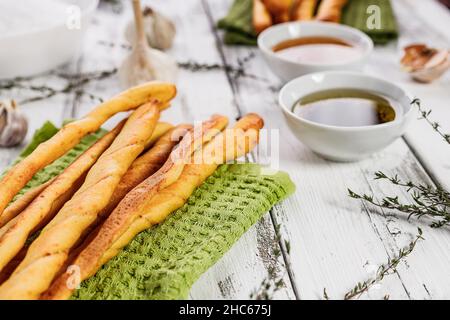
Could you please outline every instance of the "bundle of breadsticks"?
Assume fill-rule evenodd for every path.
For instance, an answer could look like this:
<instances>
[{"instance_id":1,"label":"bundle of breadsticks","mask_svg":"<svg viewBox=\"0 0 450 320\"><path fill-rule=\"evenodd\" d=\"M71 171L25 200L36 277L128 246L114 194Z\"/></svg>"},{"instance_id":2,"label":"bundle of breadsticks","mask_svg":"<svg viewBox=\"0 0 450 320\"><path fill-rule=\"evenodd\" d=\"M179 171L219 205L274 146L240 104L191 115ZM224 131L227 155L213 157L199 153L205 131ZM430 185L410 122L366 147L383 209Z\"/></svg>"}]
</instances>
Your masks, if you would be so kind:
<instances>
[{"instance_id":1,"label":"bundle of breadsticks","mask_svg":"<svg viewBox=\"0 0 450 320\"><path fill-rule=\"evenodd\" d=\"M315 20L339 23L341 18L343 9L349 0L262 0L253 0L253 7L252 20L254 29L257 34L274 24L291 21L300 21Z\"/></svg>"},{"instance_id":2,"label":"bundle of breadsticks","mask_svg":"<svg viewBox=\"0 0 450 320\"><path fill-rule=\"evenodd\" d=\"M140 232L163 221L169 214L183 205L191 194L223 163L239 158L252 150L258 144L259 132L263 125L262 119L256 114L249 114L241 118L231 129L227 129L228 118L216 114L198 126L183 124L175 126L158 121L161 111L167 107L176 94L175 86L167 83L151 82L132 88L101 104L83 118L65 125L55 136L40 145L28 156L10 169L0 182L0 299L68 299L80 282L94 275L98 269L115 256ZM31 190L12 203L14 197L36 173L69 151L86 135L99 129L102 124L115 114L124 111L132 111L130 115L78 157L60 174L44 184ZM77 280L73 283L74 271Z\"/></svg>"}]
</instances>

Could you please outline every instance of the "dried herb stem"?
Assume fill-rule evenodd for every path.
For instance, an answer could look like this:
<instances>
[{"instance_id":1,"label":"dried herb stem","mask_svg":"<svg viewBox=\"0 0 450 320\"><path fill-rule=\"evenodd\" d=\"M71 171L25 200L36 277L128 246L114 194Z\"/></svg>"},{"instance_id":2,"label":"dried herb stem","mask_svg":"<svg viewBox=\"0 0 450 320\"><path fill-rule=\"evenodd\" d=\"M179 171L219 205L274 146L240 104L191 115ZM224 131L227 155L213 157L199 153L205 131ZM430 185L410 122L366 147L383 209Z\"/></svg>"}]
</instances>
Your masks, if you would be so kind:
<instances>
[{"instance_id":1,"label":"dried herb stem","mask_svg":"<svg viewBox=\"0 0 450 320\"><path fill-rule=\"evenodd\" d=\"M375 180L386 180L395 185L405 188L407 192L411 195L412 203L408 204L401 203L398 196L384 196L381 201L375 200L373 196L365 194L358 194L348 188L349 197L365 201L380 208L396 210L407 214L409 219L414 216L419 219L425 216L432 219L430 226L436 228L450 225L450 193L439 187L434 187L429 185L417 184L410 181L406 182L401 181L398 176L390 177L380 171L375 174Z\"/></svg>"},{"instance_id":2,"label":"dried herb stem","mask_svg":"<svg viewBox=\"0 0 450 320\"><path fill-rule=\"evenodd\" d=\"M443 132L439 123L434 121L430 119L430 116L432 112L432 110L427 110L422 107L420 99L415 98L411 103L411 104L416 106L418 109L421 115L422 119L424 119L428 124L432 126L433 130L435 130L449 145L450 143L450 134L446 133Z\"/></svg>"},{"instance_id":3,"label":"dried herb stem","mask_svg":"<svg viewBox=\"0 0 450 320\"><path fill-rule=\"evenodd\" d=\"M376 274L374 277L363 282L358 283L354 288L345 294L344 299L347 300L358 298L365 292L366 292L374 285L379 282L383 280L385 276L396 272L396 269L399 263L409 255L412 253L416 245L419 240L425 240L422 236L422 230L418 227L418 233L408 246L399 250L398 254L393 258L389 258L388 262L378 267Z\"/></svg>"}]
</instances>

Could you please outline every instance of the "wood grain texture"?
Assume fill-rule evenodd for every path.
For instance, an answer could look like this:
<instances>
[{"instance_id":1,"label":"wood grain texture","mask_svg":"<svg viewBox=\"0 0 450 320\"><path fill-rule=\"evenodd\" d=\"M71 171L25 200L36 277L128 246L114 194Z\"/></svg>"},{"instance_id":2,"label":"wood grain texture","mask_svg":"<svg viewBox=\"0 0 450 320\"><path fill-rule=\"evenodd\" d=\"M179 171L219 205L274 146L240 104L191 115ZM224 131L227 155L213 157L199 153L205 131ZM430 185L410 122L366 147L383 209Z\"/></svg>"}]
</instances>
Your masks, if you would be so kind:
<instances>
[{"instance_id":1,"label":"wood grain texture","mask_svg":"<svg viewBox=\"0 0 450 320\"><path fill-rule=\"evenodd\" d=\"M418 299L445 296L447 286L438 284L443 280L450 281L448 274L442 269L432 275L423 271L435 265L440 266L450 262L448 251L448 232L441 230L437 232L415 221L407 222L401 214L376 210L351 199L347 195L347 188L370 193L406 196L401 190L394 189L389 185L382 185L373 181L373 173L379 169L420 182L431 182L415 156L401 139L382 152L358 163L341 164L324 161L313 154L294 138L286 127L276 101L276 91L282 84L267 71L267 67L256 52L257 57L250 62L246 71L266 80L266 82L248 81L242 78L232 82L238 105L245 111L257 112L265 117L268 127L280 130L282 141L280 145L281 168L289 172L298 187L298 193L273 210L273 218L282 224L283 237L291 243L291 254L286 256L299 299L321 299L325 287L331 298L339 299L359 281L364 281L372 275L379 264L383 263L411 241L416 232L416 225L423 227L427 240L419 244L413 255L399 266L396 274L386 278L361 298L381 299L387 294L394 299ZM372 60L379 68L378 73L387 72L383 65L390 64L391 70L398 70L396 52L392 46L377 48ZM232 64L254 49L220 46L226 63ZM214 21L225 14L230 2L214 0L207 0ZM429 139L439 139L435 135ZM415 122L410 130L415 129Z\"/></svg>"},{"instance_id":2,"label":"wood grain texture","mask_svg":"<svg viewBox=\"0 0 450 320\"><path fill-rule=\"evenodd\" d=\"M439 183L450 188L450 150L424 121L414 121L404 139L400 139L386 149L366 160L350 164L340 164L322 160L312 153L291 134L277 106L277 92L282 83L267 69L256 48L224 46L221 40L222 34L214 28L215 22L226 14L232 0L144 1L176 21L177 37L173 48L169 51L178 61L238 65L238 61L253 53L257 56L244 64L246 72L257 76L258 80L242 77L236 78L220 70L204 72L180 71L178 82L179 93L171 108L161 118L174 123L199 121L208 117L213 113L221 113L233 119L247 112L257 112L265 118L267 129L279 129L281 169L289 172L298 189L295 195L276 207L253 228L212 268L199 279L191 290L191 299L247 299L260 284L270 267L276 267L288 286L276 294L275 299L322 299L324 287L331 299L339 299L359 281L364 281L373 274L379 264L384 263L411 240L416 233L417 226L423 228L426 241L420 241L411 255L399 265L395 274L389 275L360 299L381 299L387 294L392 299L450 299L450 276L447 268L450 263L450 234L448 229L436 230L428 228L426 221L407 221L402 214L377 209L347 197L347 189L381 195L399 195L402 200L410 201L404 191L393 187L389 184L373 181L373 173L379 170L418 182ZM426 42L431 45L450 47L449 13L433 0L414 1L396 0L392 2L399 24L401 39L386 46L377 46L365 71L398 83L423 101L446 131L450 132L450 73L431 85L415 84L400 69L398 64L403 46L414 41ZM92 26L86 38L81 57L58 71L69 73L108 70L118 67L129 51L122 30L132 16L131 10L124 5L122 13L117 13L110 5L102 4L94 17ZM64 94L26 105L23 109L31 121L29 135L48 118L59 125L63 119L84 116L96 103L88 95ZM121 91L116 76L92 82L82 87L86 92L105 99ZM21 148L0 149L0 169L5 168L15 157ZM30 82L62 85L62 80L54 75L35 78ZM274 224L281 224L282 241L274 242ZM33 94L25 90L7 92L15 98L27 97ZM274 254L274 248L282 248L283 255L277 258ZM122 117L116 117L106 124L110 128ZM259 157L255 152L253 159L267 162L267 157ZM291 243L289 255L285 241Z\"/></svg>"},{"instance_id":3,"label":"wood grain texture","mask_svg":"<svg viewBox=\"0 0 450 320\"><path fill-rule=\"evenodd\" d=\"M191 298L200 299L249 298L251 293L258 288L265 277L269 266L273 266L285 275L286 287L278 292L275 298L295 298L282 260L274 260L273 248L274 230L270 218L259 223L245 235L241 239L224 258L199 279L191 293ZM232 122L240 115L240 111L236 108L232 91L228 84L227 74L222 71L196 72L181 69L177 80L178 94L170 108L162 114L162 120L175 124L188 122L193 123L209 118L212 114L217 113L228 116ZM168 52L180 62L196 61L200 63L213 64L222 62L220 54L216 47L216 41L201 1L172 1L165 1L163 6L159 1L143 1L143 5L148 4L174 20L177 28L177 36L173 48ZM111 69L118 66L130 51L125 48L128 44L123 33L124 27L132 17L131 8L124 6L122 14L113 14L106 6L97 12L94 23L85 43L83 57L79 64L79 71L86 72ZM87 92L106 98L120 90L117 77L112 77L97 83L91 83L84 87ZM77 118L89 111L92 104L88 96L81 96L74 102L73 113ZM232 283L234 289L226 291L227 283ZM261 246L262 239L267 237L267 245ZM118 120L114 119L108 125L112 125Z\"/></svg>"}]
</instances>

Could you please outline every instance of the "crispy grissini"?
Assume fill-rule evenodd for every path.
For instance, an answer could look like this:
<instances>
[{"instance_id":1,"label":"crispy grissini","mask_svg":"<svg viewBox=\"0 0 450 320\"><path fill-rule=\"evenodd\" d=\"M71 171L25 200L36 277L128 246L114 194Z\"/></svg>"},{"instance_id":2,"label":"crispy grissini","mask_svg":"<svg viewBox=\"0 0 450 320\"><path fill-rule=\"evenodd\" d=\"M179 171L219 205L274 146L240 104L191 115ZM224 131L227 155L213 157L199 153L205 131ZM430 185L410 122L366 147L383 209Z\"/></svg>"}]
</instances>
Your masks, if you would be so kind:
<instances>
[{"instance_id":1,"label":"crispy grissini","mask_svg":"<svg viewBox=\"0 0 450 320\"><path fill-rule=\"evenodd\" d=\"M103 137L81 155L58 176L54 180L47 188L40 193L23 212L0 229L0 271L18 252L23 246L29 235L45 222L52 218L62 206L75 192L88 171L102 154L113 142L122 129L124 124L124 120L111 131Z\"/></svg>"},{"instance_id":2,"label":"crispy grissini","mask_svg":"<svg viewBox=\"0 0 450 320\"><path fill-rule=\"evenodd\" d=\"M256 34L258 34L273 24L272 19L270 13L262 1L263 0L254 0L253 2L252 23Z\"/></svg>"},{"instance_id":3,"label":"crispy grissini","mask_svg":"<svg viewBox=\"0 0 450 320\"><path fill-rule=\"evenodd\" d=\"M114 190L129 167L142 151L152 134L159 116L159 103L151 102L143 105L133 112L125 124L122 130L111 145L100 157L88 173L82 186L42 231L30 246L25 257L7 281L0 286L0 299L36 299L46 290L59 270L66 260L70 250L76 243L85 230L97 219L97 215L108 203Z\"/></svg>"},{"instance_id":4,"label":"crispy grissini","mask_svg":"<svg viewBox=\"0 0 450 320\"><path fill-rule=\"evenodd\" d=\"M272 15L279 15L289 11L292 5L293 1L294 0L263 0L263 2L265 6Z\"/></svg>"},{"instance_id":5,"label":"crispy grissini","mask_svg":"<svg viewBox=\"0 0 450 320\"><path fill-rule=\"evenodd\" d=\"M315 8L317 4L317 0L298 0L293 12L292 16L293 20L301 20L299 21L308 20L312 20L314 16Z\"/></svg>"},{"instance_id":6,"label":"crispy grissini","mask_svg":"<svg viewBox=\"0 0 450 320\"><path fill-rule=\"evenodd\" d=\"M174 128L175 127L171 124L166 122L158 122L148 142L147 141L146 149L151 147L164 135L170 130Z\"/></svg>"},{"instance_id":7,"label":"crispy grissini","mask_svg":"<svg viewBox=\"0 0 450 320\"><path fill-rule=\"evenodd\" d=\"M41 144L28 156L10 169L6 175L0 180L0 217L9 203L13 198L26 184L33 176L36 172L63 155L78 143L86 134L94 132L107 120L116 113L131 110L141 105L150 101L156 101L161 109L168 106L168 102L176 95L176 89L174 85L166 83L156 82L150 82L145 84L132 88L101 104L80 120L72 122L66 125L55 135L47 141Z\"/></svg>"},{"instance_id":8,"label":"crispy grissini","mask_svg":"<svg viewBox=\"0 0 450 320\"><path fill-rule=\"evenodd\" d=\"M28 191L23 195L9 205L0 216L0 228L1 228L14 218L26 208L37 196L51 184L54 178L38 186L33 188ZM169 130L174 126L166 122L158 122L154 131L148 143L148 147L153 146L156 141ZM0 230L0 237L2 233Z\"/></svg>"},{"instance_id":9,"label":"crispy grissini","mask_svg":"<svg viewBox=\"0 0 450 320\"><path fill-rule=\"evenodd\" d=\"M0 217L0 228L1 228L14 218L26 208L44 189L52 183L53 178L45 183L33 188L28 191L23 195L13 202L5 209L3 213ZM1 230L0 233L1 235Z\"/></svg>"},{"instance_id":10,"label":"crispy grissini","mask_svg":"<svg viewBox=\"0 0 450 320\"><path fill-rule=\"evenodd\" d=\"M109 232L106 228L98 228L93 239L81 252L70 266L76 266L80 272L79 279L83 280L93 275L99 268L113 257L140 232L155 224L162 222L169 214L184 204L193 191L213 173L221 163L237 158L251 151L258 142L259 130L263 125L262 119L254 114L249 114L240 120L233 129L220 134L202 149L195 152L194 159L201 159L201 163L194 163L186 164L178 180L164 188L143 204L132 208L134 219L125 231L104 251L100 251L96 241L102 238L102 232ZM48 290L40 297L44 299L67 299L73 291L67 284L72 272L69 270L57 277Z\"/></svg>"},{"instance_id":11,"label":"crispy grissini","mask_svg":"<svg viewBox=\"0 0 450 320\"><path fill-rule=\"evenodd\" d=\"M342 12L343 7L347 4L348 0L322 0L319 6L317 16L316 14L316 19L322 21L332 22L339 23L341 18Z\"/></svg>"}]
</instances>

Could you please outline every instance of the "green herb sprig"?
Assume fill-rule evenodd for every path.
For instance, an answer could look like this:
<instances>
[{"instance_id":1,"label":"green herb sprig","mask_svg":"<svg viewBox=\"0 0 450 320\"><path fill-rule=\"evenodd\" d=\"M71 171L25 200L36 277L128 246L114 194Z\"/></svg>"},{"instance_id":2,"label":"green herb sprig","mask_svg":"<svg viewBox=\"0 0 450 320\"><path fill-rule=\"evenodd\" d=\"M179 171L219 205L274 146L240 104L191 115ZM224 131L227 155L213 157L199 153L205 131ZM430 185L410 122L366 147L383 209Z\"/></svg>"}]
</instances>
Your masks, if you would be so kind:
<instances>
[{"instance_id":1,"label":"green herb sprig","mask_svg":"<svg viewBox=\"0 0 450 320\"><path fill-rule=\"evenodd\" d=\"M388 259L388 262L378 267L376 274L374 277L363 282L358 283L355 287L345 294L344 299L349 300L360 297L363 293L368 291L372 286L379 282L383 280L385 276L396 272L396 269L399 263L409 255L412 253L416 245L419 240L424 240L422 230L418 227L418 233L408 246L399 250L398 254L394 257Z\"/></svg>"},{"instance_id":2,"label":"green herb sprig","mask_svg":"<svg viewBox=\"0 0 450 320\"><path fill-rule=\"evenodd\" d=\"M406 204L400 202L398 196L386 196L379 201L374 199L373 195L363 194L359 194L348 188L348 195L353 198L365 201L380 208L396 210L407 214L409 219L414 216L419 219L425 216L431 218L432 221L430 227L437 228L450 225L450 193L439 186L434 186L422 184L418 184L411 181L402 181L397 175L390 177L380 171L375 173L375 180L386 180L395 185L406 189L412 199L412 203ZM430 119L431 110L426 110L422 107L419 99L414 99L411 103L417 107L421 115L421 119L423 119L450 145L450 135L442 131L440 125Z\"/></svg>"}]
</instances>

